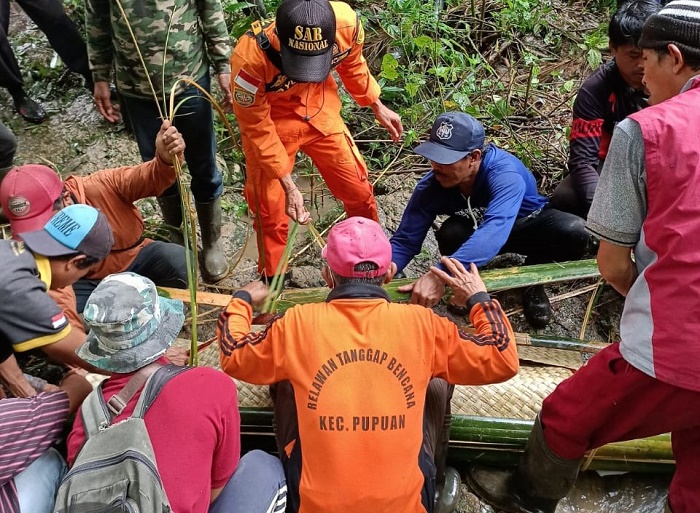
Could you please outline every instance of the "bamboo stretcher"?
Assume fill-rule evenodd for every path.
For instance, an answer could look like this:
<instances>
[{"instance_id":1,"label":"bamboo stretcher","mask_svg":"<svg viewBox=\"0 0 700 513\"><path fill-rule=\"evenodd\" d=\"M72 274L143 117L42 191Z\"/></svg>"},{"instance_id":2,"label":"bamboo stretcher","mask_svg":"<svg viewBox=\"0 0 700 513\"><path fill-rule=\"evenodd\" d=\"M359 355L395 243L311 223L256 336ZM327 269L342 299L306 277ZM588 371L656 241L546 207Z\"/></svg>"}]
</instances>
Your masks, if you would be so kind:
<instances>
[{"instance_id":1,"label":"bamboo stretcher","mask_svg":"<svg viewBox=\"0 0 700 513\"><path fill-rule=\"evenodd\" d=\"M457 386L452 399L453 420L450 436L450 460L455 464L478 462L499 465L511 465L518 462L532 427L532 421L541 407L542 401L562 381L570 376L591 356L607 345L606 343L515 333L522 368L516 377L504 383L482 386ZM655 437L607 445L589 454L584 461L583 469L660 473L673 471L674 465L669 434ZM267 387L237 381L241 415L243 444L245 448L260 448L275 452L272 407ZM483 272L482 276L489 290L499 290L538 283L597 277L598 273L593 260L562 264L554 270L549 264L546 276L536 274L541 265ZM281 311L294 305L323 300L327 294L327 289L285 290L277 304ZM230 299L229 295L198 292L197 304L225 307ZM199 364L219 368L218 348L213 344L200 351ZM173 289L165 289L165 293L171 297L189 301L189 292ZM401 299L396 286L411 280L402 280L388 290L393 299Z\"/></svg>"}]
</instances>

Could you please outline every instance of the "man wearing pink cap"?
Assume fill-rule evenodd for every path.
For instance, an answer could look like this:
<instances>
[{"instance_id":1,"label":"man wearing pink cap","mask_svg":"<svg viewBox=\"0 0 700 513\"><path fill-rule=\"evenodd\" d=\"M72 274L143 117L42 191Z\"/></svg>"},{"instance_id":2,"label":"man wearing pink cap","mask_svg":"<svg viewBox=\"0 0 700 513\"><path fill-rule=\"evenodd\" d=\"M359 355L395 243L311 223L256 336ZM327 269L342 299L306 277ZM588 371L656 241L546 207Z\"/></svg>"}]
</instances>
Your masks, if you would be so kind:
<instances>
[{"instance_id":1,"label":"man wearing pink cap","mask_svg":"<svg viewBox=\"0 0 700 513\"><path fill-rule=\"evenodd\" d=\"M435 435L442 427L444 411L433 414L426 409L426 392L432 380L474 385L506 381L518 371L518 359L512 329L498 302L489 297L474 265L468 272L457 260L443 258L446 272L434 267L432 272L453 289L453 303L468 308L477 333L465 334L457 325L421 306L392 303L381 285L390 281L396 270L389 241L378 223L365 218L353 217L336 225L330 232L323 255L327 263L322 273L331 291L325 302L295 306L268 323L262 332L250 333L253 308L264 300L269 289L261 282L252 282L236 292L219 320L217 332L222 368L233 377L257 384L278 384L272 391L277 425L276 438L288 483L288 511L302 513L322 511L326 513L373 511L433 512L435 496Z\"/></svg>"},{"instance_id":2,"label":"man wearing pink cap","mask_svg":"<svg viewBox=\"0 0 700 513\"><path fill-rule=\"evenodd\" d=\"M178 130L165 121L156 139L157 155L152 161L135 166L99 171L87 176L70 176L64 181L52 170L46 166L33 164L21 166L10 171L0 186L0 199L4 213L9 219L13 237L17 239L20 232L41 228L55 211L72 204L88 204L103 212L114 232L115 244L107 258L71 287L51 292L52 297L64 311L75 329L74 336L82 336L76 343L76 348L84 338L82 321L79 316L89 295L103 277L116 272L131 271L152 279L157 285L184 288L188 285L184 248L179 245L152 240L143 236L143 219L133 201L157 195L175 182L175 173L172 160L184 150L184 142Z\"/></svg>"}]
</instances>

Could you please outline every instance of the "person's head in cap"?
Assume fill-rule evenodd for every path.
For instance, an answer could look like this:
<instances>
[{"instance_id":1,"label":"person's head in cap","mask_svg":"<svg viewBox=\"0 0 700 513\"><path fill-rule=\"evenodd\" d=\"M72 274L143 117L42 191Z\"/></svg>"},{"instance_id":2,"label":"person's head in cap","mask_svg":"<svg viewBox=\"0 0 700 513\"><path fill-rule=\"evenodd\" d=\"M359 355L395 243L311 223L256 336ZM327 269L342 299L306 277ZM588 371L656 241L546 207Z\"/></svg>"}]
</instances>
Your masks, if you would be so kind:
<instances>
[{"instance_id":1,"label":"person's head in cap","mask_svg":"<svg viewBox=\"0 0 700 513\"><path fill-rule=\"evenodd\" d=\"M649 17L644 25L639 43L644 52L644 84L650 93L649 104L654 105L660 103L680 93L687 81L700 73L700 0L673 0L667 4L657 13Z\"/></svg>"},{"instance_id":2,"label":"person's head in cap","mask_svg":"<svg viewBox=\"0 0 700 513\"><path fill-rule=\"evenodd\" d=\"M429 140L415 147L414 152L430 160L436 180L445 188L459 187L465 193L470 193L477 173L481 164L485 138L484 126L473 117L465 113L459 112L448 112L438 116L431 129Z\"/></svg>"},{"instance_id":3,"label":"person's head in cap","mask_svg":"<svg viewBox=\"0 0 700 513\"><path fill-rule=\"evenodd\" d=\"M93 207L81 204L75 204L58 211L38 230L18 233L31 252L48 258L51 266L51 288L55 289L70 285L87 274L110 253L114 240L111 228L105 216Z\"/></svg>"},{"instance_id":4,"label":"person's head in cap","mask_svg":"<svg viewBox=\"0 0 700 513\"><path fill-rule=\"evenodd\" d=\"M658 2L654 0L629 0L620 5L612 17L608 27L609 47L620 75L627 84L637 90L641 90L643 86L643 53L638 44L644 23L648 17L657 12L660 7Z\"/></svg>"},{"instance_id":5,"label":"person's head in cap","mask_svg":"<svg viewBox=\"0 0 700 513\"><path fill-rule=\"evenodd\" d=\"M276 13L276 29L280 42L280 55L284 74L289 78L297 82L324 82L331 70L332 54L336 36L336 20L334 12L328 0L284 0L279 6Z\"/></svg>"},{"instance_id":6,"label":"person's head in cap","mask_svg":"<svg viewBox=\"0 0 700 513\"><path fill-rule=\"evenodd\" d=\"M392 250L389 240L380 225L375 221L360 217L352 217L337 224L330 230L326 244L322 251L322 256L326 261L326 266L323 270L323 276L329 287L333 287L349 283L362 283L380 285L387 283L392 279L396 271L396 265L392 261Z\"/></svg>"},{"instance_id":7,"label":"person's head in cap","mask_svg":"<svg viewBox=\"0 0 700 513\"><path fill-rule=\"evenodd\" d=\"M109 372L125 374L134 372L162 357L178 335L184 323L183 305L181 301L159 297L154 283L149 279L130 272L109 275L103 279L87 300L84 311L84 321L90 330L85 343L76 350L77 355L90 365Z\"/></svg>"},{"instance_id":8,"label":"person's head in cap","mask_svg":"<svg viewBox=\"0 0 700 513\"><path fill-rule=\"evenodd\" d=\"M3 212L9 220L13 238L18 238L19 233L37 230L42 228L55 212L63 207L62 195L63 189L63 182L57 173L46 165L30 164L17 167L9 171L0 185L0 200Z\"/></svg>"}]
</instances>

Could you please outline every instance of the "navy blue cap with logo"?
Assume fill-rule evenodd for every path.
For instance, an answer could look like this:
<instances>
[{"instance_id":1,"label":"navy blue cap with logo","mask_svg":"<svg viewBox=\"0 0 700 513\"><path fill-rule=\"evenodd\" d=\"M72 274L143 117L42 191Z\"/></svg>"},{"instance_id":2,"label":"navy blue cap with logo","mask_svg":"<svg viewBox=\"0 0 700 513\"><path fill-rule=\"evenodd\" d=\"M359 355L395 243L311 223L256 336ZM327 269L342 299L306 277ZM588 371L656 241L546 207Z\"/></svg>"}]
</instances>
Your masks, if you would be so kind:
<instances>
[{"instance_id":1,"label":"navy blue cap with logo","mask_svg":"<svg viewBox=\"0 0 700 513\"><path fill-rule=\"evenodd\" d=\"M306 83L316 83L324 81L331 71L332 54L336 35L336 20L334 11L328 0L284 0L277 9L276 18L276 28L280 43L280 54L284 74L293 81Z\"/></svg>"},{"instance_id":2,"label":"navy blue cap with logo","mask_svg":"<svg viewBox=\"0 0 700 513\"><path fill-rule=\"evenodd\" d=\"M31 251L48 257L64 256L80 253L98 260L102 260L110 253L114 240L111 228L105 216L94 207L82 204L74 204L56 212L49 220L42 229L19 234L26 245Z\"/></svg>"},{"instance_id":3,"label":"navy blue cap with logo","mask_svg":"<svg viewBox=\"0 0 700 513\"><path fill-rule=\"evenodd\" d=\"M469 114L458 112L449 112L439 115L432 127L429 140L418 145L413 151L438 164L447 165L455 163L470 154L475 150L483 148L485 140L485 132L482 124Z\"/></svg>"}]
</instances>

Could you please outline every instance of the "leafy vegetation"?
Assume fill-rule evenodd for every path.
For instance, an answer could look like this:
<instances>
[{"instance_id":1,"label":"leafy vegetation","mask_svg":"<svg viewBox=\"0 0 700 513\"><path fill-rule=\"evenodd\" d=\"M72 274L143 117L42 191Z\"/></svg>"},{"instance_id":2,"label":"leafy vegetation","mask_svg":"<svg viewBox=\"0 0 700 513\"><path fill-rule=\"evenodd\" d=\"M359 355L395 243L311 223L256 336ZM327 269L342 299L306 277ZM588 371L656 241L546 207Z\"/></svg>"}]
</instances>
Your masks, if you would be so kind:
<instances>
[{"instance_id":1,"label":"leafy vegetation","mask_svg":"<svg viewBox=\"0 0 700 513\"><path fill-rule=\"evenodd\" d=\"M448 0L448 4L425 2L421 0L389 0L381 5L364 0L353 5L360 13L367 31L365 54L375 75L382 85L384 101L401 114L407 133L401 147L390 143L367 109L361 109L346 95L343 99L343 113L375 175L392 167L415 167L408 150L426 133L435 117L445 110L463 110L483 121L490 138L516 154L536 173L546 191L564 173L565 169L571 103L581 80L603 61L603 52L607 46L607 20L615 6L613 0L570 4L555 0ZM241 17L239 4L232 4L225 9L238 17L231 22L233 36L241 34L253 17ZM267 13L274 13L278 0L266 2Z\"/></svg>"}]
</instances>

